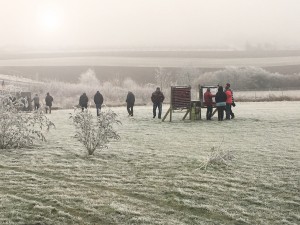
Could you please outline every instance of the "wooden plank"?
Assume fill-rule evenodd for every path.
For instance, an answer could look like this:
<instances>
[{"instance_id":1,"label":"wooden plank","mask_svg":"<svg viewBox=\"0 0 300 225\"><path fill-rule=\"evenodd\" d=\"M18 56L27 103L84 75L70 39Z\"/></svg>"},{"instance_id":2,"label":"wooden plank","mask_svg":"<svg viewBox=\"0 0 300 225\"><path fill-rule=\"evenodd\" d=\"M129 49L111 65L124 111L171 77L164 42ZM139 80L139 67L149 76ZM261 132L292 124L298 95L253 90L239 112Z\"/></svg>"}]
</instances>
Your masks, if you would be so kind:
<instances>
[{"instance_id":1,"label":"wooden plank","mask_svg":"<svg viewBox=\"0 0 300 225\"><path fill-rule=\"evenodd\" d=\"M188 109L182 120L185 120L186 116L190 113L190 109Z\"/></svg>"},{"instance_id":2,"label":"wooden plank","mask_svg":"<svg viewBox=\"0 0 300 225\"><path fill-rule=\"evenodd\" d=\"M162 120L164 123L164 121L169 113L170 113L171 108L169 108Z\"/></svg>"},{"instance_id":3,"label":"wooden plank","mask_svg":"<svg viewBox=\"0 0 300 225\"><path fill-rule=\"evenodd\" d=\"M214 115L217 111L217 108L215 108L212 114L213 117Z\"/></svg>"}]
</instances>

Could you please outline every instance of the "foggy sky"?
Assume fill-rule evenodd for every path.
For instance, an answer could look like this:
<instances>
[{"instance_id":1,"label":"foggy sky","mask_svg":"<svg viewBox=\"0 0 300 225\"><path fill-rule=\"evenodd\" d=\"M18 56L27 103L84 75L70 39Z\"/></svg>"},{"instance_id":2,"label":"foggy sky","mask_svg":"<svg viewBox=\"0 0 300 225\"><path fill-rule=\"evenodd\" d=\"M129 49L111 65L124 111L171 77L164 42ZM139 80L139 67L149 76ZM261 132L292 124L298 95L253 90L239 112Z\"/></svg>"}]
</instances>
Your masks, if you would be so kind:
<instances>
[{"instance_id":1,"label":"foggy sky","mask_svg":"<svg viewBox=\"0 0 300 225\"><path fill-rule=\"evenodd\" d=\"M217 48L223 46L244 47L246 43L262 44L266 43L284 47L291 46L300 46L300 0L294 0L0 0L0 48L7 47L59 48L88 47L163 47L208 46ZM54 13L56 24L50 30L41 19L47 12Z\"/></svg>"}]
</instances>

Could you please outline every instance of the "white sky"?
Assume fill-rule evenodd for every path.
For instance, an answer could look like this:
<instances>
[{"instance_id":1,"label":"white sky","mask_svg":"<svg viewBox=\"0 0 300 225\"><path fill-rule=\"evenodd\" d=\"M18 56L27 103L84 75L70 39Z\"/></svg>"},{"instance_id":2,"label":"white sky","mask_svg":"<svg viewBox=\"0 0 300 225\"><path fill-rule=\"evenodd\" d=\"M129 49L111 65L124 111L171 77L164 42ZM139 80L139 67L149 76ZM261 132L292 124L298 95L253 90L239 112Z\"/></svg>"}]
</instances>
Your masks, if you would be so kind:
<instances>
[{"instance_id":1,"label":"white sky","mask_svg":"<svg viewBox=\"0 0 300 225\"><path fill-rule=\"evenodd\" d=\"M246 42L253 43L267 43L285 46L300 46L300 0L0 0L0 47L6 46L19 47L44 47L55 48L78 47L135 47L174 46L178 47L187 46L244 46Z\"/></svg>"}]
</instances>

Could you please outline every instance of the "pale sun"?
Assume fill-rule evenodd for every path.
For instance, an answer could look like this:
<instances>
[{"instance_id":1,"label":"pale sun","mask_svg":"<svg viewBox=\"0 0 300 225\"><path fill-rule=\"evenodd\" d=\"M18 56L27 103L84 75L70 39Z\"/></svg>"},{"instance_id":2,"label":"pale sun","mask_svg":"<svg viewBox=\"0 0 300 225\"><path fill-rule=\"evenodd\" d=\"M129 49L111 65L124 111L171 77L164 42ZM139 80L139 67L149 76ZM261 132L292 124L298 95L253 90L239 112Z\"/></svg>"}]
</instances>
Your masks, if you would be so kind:
<instances>
[{"instance_id":1,"label":"pale sun","mask_svg":"<svg viewBox=\"0 0 300 225\"><path fill-rule=\"evenodd\" d=\"M45 10L39 14L39 23L42 29L43 30L47 32L53 32L57 30L58 30L62 23L61 18L58 12L53 10Z\"/></svg>"}]
</instances>

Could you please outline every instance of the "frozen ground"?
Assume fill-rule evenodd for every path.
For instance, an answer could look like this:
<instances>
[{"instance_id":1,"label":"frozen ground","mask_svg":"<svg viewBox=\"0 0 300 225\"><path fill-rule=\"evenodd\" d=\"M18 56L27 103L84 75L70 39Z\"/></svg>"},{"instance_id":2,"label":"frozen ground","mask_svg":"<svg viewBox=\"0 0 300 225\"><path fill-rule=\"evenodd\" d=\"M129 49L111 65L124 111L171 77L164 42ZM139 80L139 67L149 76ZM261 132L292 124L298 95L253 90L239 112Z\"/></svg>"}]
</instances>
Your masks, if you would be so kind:
<instances>
[{"instance_id":1,"label":"frozen ground","mask_svg":"<svg viewBox=\"0 0 300 225\"><path fill-rule=\"evenodd\" d=\"M183 116L183 112L175 114L174 122L162 122L157 119L152 119L151 107L135 107L135 114L133 118L127 116L126 108L114 108L123 124L118 129L122 139L118 142L111 143L110 148L102 151L97 151L95 156L88 158L82 145L72 138L74 130L68 115L71 111L55 111L48 117L55 123L57 128L48 134L48 143L32 149L0 150L0 224L81 224L196 224L300 224L300 218L300 122L300 102L270 102L266 103L238 103L234 109L237 119L222 122L214 121L183 122L179 120ZM227 165L209 165L206 171L199 168L210 152L212 147L220 146L224 149L230 149L235 158ZM167 105L162 110L167 111Z\"/></svg>"}]
</instances>

